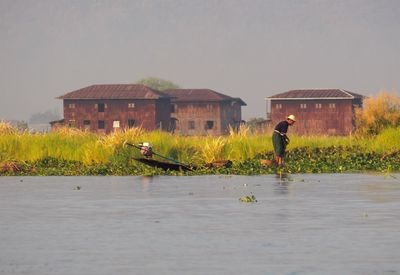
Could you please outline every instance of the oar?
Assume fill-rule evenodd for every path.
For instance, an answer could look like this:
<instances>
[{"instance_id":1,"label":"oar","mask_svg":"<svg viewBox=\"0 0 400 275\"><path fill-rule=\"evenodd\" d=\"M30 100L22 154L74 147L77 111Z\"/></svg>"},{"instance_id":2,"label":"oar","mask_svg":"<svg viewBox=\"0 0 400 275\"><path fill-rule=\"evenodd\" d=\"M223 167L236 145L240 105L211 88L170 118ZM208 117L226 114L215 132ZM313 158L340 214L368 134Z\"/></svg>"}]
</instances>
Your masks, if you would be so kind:
<instances>
[{"instance_id":1,"label":"oar","mask_svg":"<svg viewBox=\"0 0 400 275\"><path fill-rule=\"evenodd\" d=\"M157 153L153 151L152 150L152 154L156 155L157 156L170 161L183 167L184 167L189 170L193 171L192 167L190 167L185 164L179 162L171 158L166 157ZM124 142L124 144L138 149L141 150L141 146L129 143L130 142Z\"/></svg>"}]
</instances>

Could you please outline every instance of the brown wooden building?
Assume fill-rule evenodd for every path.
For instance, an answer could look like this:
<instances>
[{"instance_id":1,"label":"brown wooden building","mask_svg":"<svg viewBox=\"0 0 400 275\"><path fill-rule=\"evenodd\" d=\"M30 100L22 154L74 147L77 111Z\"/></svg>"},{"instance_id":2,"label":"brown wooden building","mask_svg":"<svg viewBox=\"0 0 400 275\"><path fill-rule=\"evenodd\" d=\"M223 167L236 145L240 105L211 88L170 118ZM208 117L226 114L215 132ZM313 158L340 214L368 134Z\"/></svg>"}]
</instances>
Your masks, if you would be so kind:
<instances>
[{"instance_id":1,"label":"brown wooden building","mask_svg":"<svg viewBox=\"0 0 400 275\"><path fill-rule=\"evenodd\" d=\"M288 115L292 114L296 116L296 123L289 131L302 135L326 134L327 135L347 135L353 132L355 128L355 108L362 107L362 103L364 96L344 90L338 89L308 89L306 90L293 90L271 96L267 98L267 118L271 123L272 128L280 121L285 120Z\"/></svg>"},{"instance_id":2,"label":"brown wooden building","mask_svg":"<svg viewBox=\"0 0 400 275\"><path fill-rule=\"evenodd\" d=\"M57 98L63 100L64 118L64 125L90 131L101 133L109 133L116 129L126 129L140 126L148 130L153 130L157 129L168 130L170 127L171 108L170 97L163 93L152 89L143 85L129 84L109 84L105 85L92 85L63 95Z\"/></svg>"},{"instance_id":3,"label":"brown wooden building","mask_svg":"<svg viewBox=\"0 0 400 275\"><path fill-rule=\"evenodd\" d=\"M171 102L172 103L171 114L172 119L175 123L175 132L185 135L223 135L229 133L229 126L236 128L239 126L242 120L241 113L241 107L247 104L239 98L234 98L209 89L174 89L163 92L172 97Z\"/></svg>"}]
</instances>

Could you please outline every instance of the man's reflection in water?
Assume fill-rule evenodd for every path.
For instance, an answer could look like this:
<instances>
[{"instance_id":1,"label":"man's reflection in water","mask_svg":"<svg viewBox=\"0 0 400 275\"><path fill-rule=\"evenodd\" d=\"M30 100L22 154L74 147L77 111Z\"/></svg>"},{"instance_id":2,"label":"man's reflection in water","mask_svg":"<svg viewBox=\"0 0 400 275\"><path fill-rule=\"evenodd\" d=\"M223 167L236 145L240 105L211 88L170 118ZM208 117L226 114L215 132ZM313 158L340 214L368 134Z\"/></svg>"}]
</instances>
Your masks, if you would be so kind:
<instances>
[{"instance_id":1,"label":"man's reflection in water","mask_svg":"<svg viewBox=\"0 0 400 275\"><path fill-rule=\"evenodd\" d=\"M140 183L141 191L144 192L149 192L151 187L151 185L153 181L153 176L141 176L140 179Z\"/></svg>"},{"instance_id":2,"label":"man's reflection in water","mask_svg":"<svg viewBox=\"0 0 400 275\"><path fill-rule=\"evenodd\" d=\"M289 174L283 173L277 173L276 176L276 180L274 186L274 193L281 195L288 195L290 190L289 189L290 181L292 181L292 180Z\"/></svg>"}]
</instances>

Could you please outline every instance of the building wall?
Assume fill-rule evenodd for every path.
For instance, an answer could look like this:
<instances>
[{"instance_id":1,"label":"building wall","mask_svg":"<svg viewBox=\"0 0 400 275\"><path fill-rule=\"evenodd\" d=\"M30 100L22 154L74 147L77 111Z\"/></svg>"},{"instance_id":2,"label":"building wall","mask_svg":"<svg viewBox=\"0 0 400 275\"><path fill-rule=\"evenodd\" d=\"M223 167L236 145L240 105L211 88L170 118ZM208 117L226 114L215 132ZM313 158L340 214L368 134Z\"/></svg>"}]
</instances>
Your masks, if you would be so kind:
<instances>
[{"instance_id":1,"label":"building wall","mask_svg":"<svg viewBox=\"0 0 400 275\"><path fill-rule=\"evenodd\" d=\"M237 130L239 127L242 119L241 112L241 105L237 102L222 102L221 105L221 128L222 134L229 134L229 128L230 126L235 129Z\"/></svg>"},{"instance_id":2,"label":"building wall","mask_svg":"<svg viewBox=\"0 0 400 275\"><path fill-rule=\"evenodd\" d=\"M227 101L228 102L178 102L172 103L174 111L170 114L172 118L176 119L176 123L175 132L185 135L223 135L229 133L229 125L238 128L241 121L241 105L236 102L232 103ZM212 128L210 128L210 123L212 123Z\"/></svg>"},{"instance_id":3,"label":"building wall","mask_svg":"<svg viewBox=\"0 0 400 275\"><path fill-rule=\"evenodd\" d=\"M176 118L176 127L175 132L184 135L221 135L221 107L219 102L210 102L206 103L192 102L176 102L172 103L174 111L171 113L171 117ZM212 128L210 128L210 125L212 121Z\"/></svg>"},{"instance_id":4,"label":"building wall","mask_svg":"<svg viewBox=\"0 0 400 275\"><path fill-rule=\"evenodd\" d=\"M287 115L294 114L297 120L294 126L289 130L293 133L304 135L347 135L354 131L354 105L360 105L362 101L358 100L345 99L335 100L271 100L271 113L272 127L274 127L278 122L286 119Z\"/></svg>"},{"instance_id":5,"label":"building wall","mask_svg":"<svg viewBox=\"0 0 400 275\"><path fill-rule=\"evenodd\" d=\"M141 126L145 129L150 130L154 130L160 125L159 122L161 121L168 124L170 116L168 116L170 108L169 100L160 104L156 104L156 100L64 100L64 114L65 124L70 126L101 133L111 133L115 128L114 121L118 121L120 130L129 128L128 121L130 120L134 121L134 127ZM104 129L99 129L99 121L104 121ZM104 104L104 112L98 112L102 104ZM156 119L156 113L158 117Z\"/></svg>"},{"instance_id":6,"label":"building wall","mask_svg":"<svg viewBox=\"0 0 400 275\"><path fill-rule=\"evenodd\" d=\"M169 99L149 100L66 100L64 102L64 124L68 126L100 133L109 133L115 130L114 126L119 126L118 129L125 129L129 128L128 120L134 120L134 127L140 126L147 130L154 130L159 129L167 131L173 131L185 135L221 135L229 133L229 125L238 127L241 120L241 106L239 103L223 102L198 102L174 103L175 108L175 112L171 113L171 103ZM104 129L99 129L99 121L104 121ZM171 117L176 119L175 126L172 123ZM104 112L100 112L101 104L104 106ZM114 124L116 121L118 125Z\"/></svg>"},{"instance_id":7,"label":"building wall","mask_svg":"<svg viewBox=\"0 0 400 275\"><path fill-rule=\"evenodd\" d=\"M168 131L172 130L171 129L171 103L169 99L161 99L156 101L155 111L156 111L155 115L156 123L156 127L161 130Z\"/></svg>"}]
</instances>

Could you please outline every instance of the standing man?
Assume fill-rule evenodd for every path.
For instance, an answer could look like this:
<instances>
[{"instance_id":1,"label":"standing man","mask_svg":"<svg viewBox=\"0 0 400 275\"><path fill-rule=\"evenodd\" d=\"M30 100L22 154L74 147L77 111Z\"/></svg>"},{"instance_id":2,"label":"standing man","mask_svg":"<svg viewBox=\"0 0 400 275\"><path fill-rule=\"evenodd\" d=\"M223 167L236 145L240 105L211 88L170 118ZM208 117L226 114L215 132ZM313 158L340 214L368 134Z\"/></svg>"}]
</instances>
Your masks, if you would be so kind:
<instances>
[{"instance_id":1,"label":"standing man","mask_svg":"<svg viewBox=\"0 0 400 275\"><path fill-rule=\"evenodd\" d=\"M288 137L287 136L288 127L293 125L294 124L296 120L294 115L289 115L286 120L280 122L276 125L272 136L272 140L275 154L275 162L280 168L283 164L283 158L285 155L286 146L290 141Z\"/></svg>"}]
</instances>

